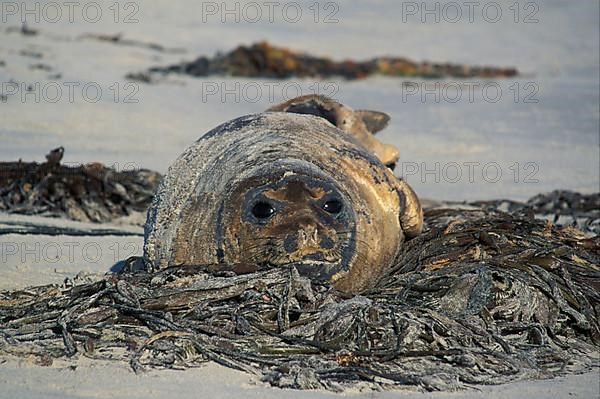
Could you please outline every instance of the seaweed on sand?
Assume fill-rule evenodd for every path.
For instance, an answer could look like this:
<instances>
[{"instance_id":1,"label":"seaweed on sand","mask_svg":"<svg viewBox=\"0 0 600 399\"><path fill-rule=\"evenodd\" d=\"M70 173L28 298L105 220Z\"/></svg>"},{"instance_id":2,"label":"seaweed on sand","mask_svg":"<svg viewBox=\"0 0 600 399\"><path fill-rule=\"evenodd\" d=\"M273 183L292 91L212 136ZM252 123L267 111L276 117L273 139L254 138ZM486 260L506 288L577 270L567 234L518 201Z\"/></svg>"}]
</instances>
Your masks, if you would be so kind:
<instances>
[{"instance_id":1,"label":"seaweed on sand","mask_svg":"<svg viewBox=\"0 0 600 399\"><path fill-rule=\"evenodd\" d=\"M224 54L218 54L213 57L200 56L196 60L163 67L151 67L148 72L165 74L176 73L199 77L218 75L216 76L253 77L283 79L294 77L303 78L328 78L361 79L373 75L397 77L434 78L501 78L519 76L518 71L514 68L483 66L474 66L446 63L417 62L401 57L378 57L367 60L348 60L338 61L291 50L287 48L275 46L267 42L259 42L246 46L242 45ZM129 74L127 78L152 82L151 76L147 72Z\"/></svg>"},{"instance_id":2,"label":"seaweed on sand","mask_svg":"<svg viewBox=\"0 0 600 399\"><path fill-rule=\"evenodd\" d=\"M51 364L54 358L83 356L129 362L135 372L149 367L168 368L197 367L208 360L259 375L274 386L303 389L322 388L335 391L360 384L375 389L392 389L408 385L430 390L450 390L477 384L497 384L515 380L551 377L596 368L600 343L600 238L570 227L560 228L550 222L537 220L521 212L511 213L490 209L462 209L438 207L426 211L427 230L420 236L408 242L390 274L373 289L356 297L346 297L323 285L317 285L299 275L294 268L263 269L249 265L236 265L223 273L209 266L177 267L156 271L146 270L140 258L129 259L123 273L107 275L99 281L80 283L69 281L64 286L44 286L0 293L0 355L28 356L42 364Z\"/></svg>"},{"instance_id":3,"label":"seaweed on sand","mask_svg":"<svg viewBox=\"0 0 600 399\"><path fill-rule=\"evenodd\" d=\"M145 213L155 191L162 177L159 173L145 169L118 171L99 163L72 166L61 164L64 149L60 147L51 151L46 155L47 161L43 163L17 161L13 162L0 162L0 211L11 213L60 217L87 222L107 222L119 220L136 213ZM548 219L558 226L571 225L587 233L600 234L600 193L582 194L565 190L557 190L550 193L537 195L526 202L502 200L472 202L468 204L477 208L532 214L539 218ZM126 220L143 224L144 215L138 220Z\"/></svg>"},{"instance_id":4,"label":"seaweed on sand","mask_svg":"<svg viewBox=\"0 0 600 399\"><path fill-rule=\"evenodd\" d=\"M74 220L88 222L107 222L136 213L142 213L142 224L146 210L152 199L156 187L162 176L156 172L144 169L136 170L118 171L98 163L73 166L60 164L65 148L59 147L49 152L46 156L47 161L42 163L30 162L0 162L0 211L22 214L64 217Z\"/></svg>"}]
</instances>

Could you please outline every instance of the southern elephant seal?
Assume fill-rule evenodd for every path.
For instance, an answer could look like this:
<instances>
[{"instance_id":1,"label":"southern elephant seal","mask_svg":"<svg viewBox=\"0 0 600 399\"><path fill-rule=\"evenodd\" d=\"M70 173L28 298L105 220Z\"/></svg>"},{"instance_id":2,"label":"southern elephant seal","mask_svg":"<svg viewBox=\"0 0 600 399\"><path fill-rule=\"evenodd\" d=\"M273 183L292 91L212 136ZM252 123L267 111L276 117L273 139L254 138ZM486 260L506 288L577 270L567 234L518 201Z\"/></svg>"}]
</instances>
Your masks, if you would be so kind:
<instances>
[{"instance_id":1,"label":"southern elephant seal","mask_svg":"<svg viewBox=\"0 0 600 399\"><path fill-rule=\"evenodd\" d=\"M389 169L354 137L340 130L321 117L282 112L269 112L241 117L221 125L198 139L175 161L165 176L149 209L145 230L144 256L146 261L157 268L179 265L220 264L253 264L271 267L295 266L300 273L318 281L327 281L341 291L355 293L371 287L392 264L405 239L419 234L422 228L422 211L416 195L404 181L397 179Z\"/></svg>"}]
</instances>

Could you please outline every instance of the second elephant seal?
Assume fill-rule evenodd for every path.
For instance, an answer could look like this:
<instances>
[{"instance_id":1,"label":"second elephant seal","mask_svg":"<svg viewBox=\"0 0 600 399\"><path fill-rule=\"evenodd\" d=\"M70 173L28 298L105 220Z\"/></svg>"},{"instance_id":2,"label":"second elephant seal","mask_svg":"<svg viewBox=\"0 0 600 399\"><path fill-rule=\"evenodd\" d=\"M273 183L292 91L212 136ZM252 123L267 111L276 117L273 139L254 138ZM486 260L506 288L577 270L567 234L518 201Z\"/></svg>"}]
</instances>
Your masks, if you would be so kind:
<instances>
[{"instance_id":1,"label":"second elephant seal","mask_svg":"<svg viewBox=\"0 0 600 399\"><path fill-rule=\"evenodd\" d=\"M400 153L397 147L378 140L375 135L389 124L390 116L382 112L369 110L354 110L348 106L326 96L313 94L293 98L269 108L268 111L308 114L321 117L340 129L351 135L366 149L377 157L385 165L394 170Z\"/></svg>"}]
</instances>

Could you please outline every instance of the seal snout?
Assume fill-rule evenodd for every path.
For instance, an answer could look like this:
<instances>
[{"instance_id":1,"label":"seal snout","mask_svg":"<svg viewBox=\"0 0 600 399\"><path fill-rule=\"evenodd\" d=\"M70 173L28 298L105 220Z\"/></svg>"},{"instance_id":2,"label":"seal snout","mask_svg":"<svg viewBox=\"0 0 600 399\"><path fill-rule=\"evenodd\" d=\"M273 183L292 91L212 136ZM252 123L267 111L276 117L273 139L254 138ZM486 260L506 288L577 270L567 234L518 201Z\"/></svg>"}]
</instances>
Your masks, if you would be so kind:
<instances>
[{"instance_id":1,"label":"seal snout","mask_svg":"<svg viewBox=\"0 0 600 399\"><path fill-rule=\"evenodd\" d=\"M338 260L337 257L330 253L335 247L336 240L330 236L325 228L320 228L316 225L309 225L300 227L295 233L288 234L283 241L283 246L289 257L295 261L301 261L305 259L316 261L327 261L332 262Z\"/></svg>"},{"instance_id":2,"label":"seal snout","mask_svg":"<svg viewBox=\"0 0 600 399\"><path fill-rule=\"evenodd\" d=\"M298 230L298 239L301 247L320 247L319 243L318 234L318 228L314 226L309 226L305 228Z\"/></svg>"}]
</instances>

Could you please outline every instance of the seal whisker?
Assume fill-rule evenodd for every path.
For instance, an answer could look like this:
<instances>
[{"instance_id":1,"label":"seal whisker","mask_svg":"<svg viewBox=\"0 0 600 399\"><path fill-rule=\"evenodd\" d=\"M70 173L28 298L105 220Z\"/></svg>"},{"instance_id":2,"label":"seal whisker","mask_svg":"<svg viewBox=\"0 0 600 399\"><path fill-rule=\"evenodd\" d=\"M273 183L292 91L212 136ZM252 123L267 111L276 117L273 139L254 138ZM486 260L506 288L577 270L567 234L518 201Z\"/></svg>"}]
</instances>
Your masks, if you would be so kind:
<instances>
[{"instance_id":1,"label":"seal whisker","mask_svg":"<svg viewBox=\"0 0 600 399\"><path fill-rule=\"evenodd\" d=\"M360 244L361 244L367 247L369 251L373 250L372 246L365 240L355 237L350 237L348 238L351 243Z\"/></svg>"}]
</instances>

